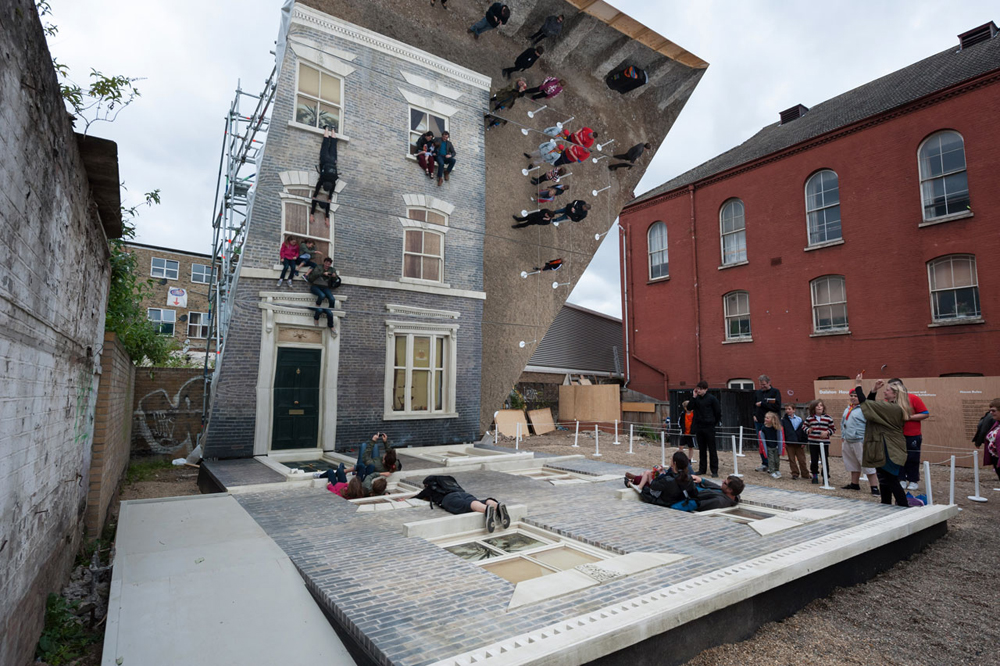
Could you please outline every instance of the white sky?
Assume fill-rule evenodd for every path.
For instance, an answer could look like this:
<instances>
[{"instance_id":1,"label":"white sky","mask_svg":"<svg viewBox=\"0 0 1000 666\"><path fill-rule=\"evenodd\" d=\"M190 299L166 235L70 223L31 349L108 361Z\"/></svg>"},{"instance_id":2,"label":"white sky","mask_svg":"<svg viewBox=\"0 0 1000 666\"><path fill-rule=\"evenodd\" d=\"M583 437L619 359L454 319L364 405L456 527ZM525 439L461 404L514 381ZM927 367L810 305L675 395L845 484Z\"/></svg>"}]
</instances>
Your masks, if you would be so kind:
<instances>
[{"instance_id":1,"label":"white sky","mask_svg":"<svg viewBox=\"0 0 1000 666\"><path fill-rule=\"evenodd\" d=\"M121 178L127 186L126 205L140 203L142 193L159 187L163 204L143 212L138 222L138 242L207 253L211 252L211 217L225 117L239 79L245 91L258 92L271 69L281 0L143 0L139 2L101 0L50 0L59 34L48 41L54 57L71 68L71 78L84 87L90 69L146 79L137 84L143 95L112 124L97 123L90 133L118 142ZM780 111L799 103L810 106L957 44L956 34L998 18L996 3L985 0L864 0L818 3L795 0L691 0L684 2L656 0L611 0L618 8L712 64L635 191L640 194L746 140L762 127L775 121ZM568 300L586 307L621 317L617 226L608 235ZM518 0L507 0L516 12Z\"/></svg>"}]
</instances>

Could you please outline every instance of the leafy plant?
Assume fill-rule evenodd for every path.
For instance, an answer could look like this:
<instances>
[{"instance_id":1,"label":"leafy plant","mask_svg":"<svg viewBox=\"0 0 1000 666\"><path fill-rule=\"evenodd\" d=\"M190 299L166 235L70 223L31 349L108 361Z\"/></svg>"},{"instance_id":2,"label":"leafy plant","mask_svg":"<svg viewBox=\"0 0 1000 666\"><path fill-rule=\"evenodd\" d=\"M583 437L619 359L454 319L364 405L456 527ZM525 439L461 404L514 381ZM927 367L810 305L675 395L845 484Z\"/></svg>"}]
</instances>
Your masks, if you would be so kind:
<instances>
[{"instance_id":1,"label":"leafy plant","mask_svg":"<svg viewBox=\"0 0 1000 666\"><path fill-rule=\"evenodd\" d=\"M128 485L152 479L157 472L168 470L173 467L171 462L163 459L148 459L131 462L126 473L125 482Z\"/></svg>"},{"instance_id":2,"label":"leafy plant","mask_svg":"<svg viewBox=\"0 0 1000 666\"><path fill-rule=\"evenodd\" d=\"M61 595L49 594L46 605L44 628L36 649L36 658L41 660L52 666L61 666L82 657L87 646L97 642L99 638L98 633L88 631L73 611L78 604L67 602Z\"/></svg>"},{"instance_id":3,"label":"leafy plant","mask_svg":"<svg viewBox=\"0 0 1000 666\"><path fill-rule=\"evenodd\" d=\"M651 426L642 425L635 429L638 435L642 438L653 440L659 440L659 431Z\"/></svg>"},{"instance_id":4,"label":"leafy plant","mask_svg":"<svg viewBox=\"0 0 1000 666\"><path fill-rule=\"evenodd\" d=\"M508 398L510 404L510 408L514 410L524 410L526 406L526 402L523 396L516 388L512 388Z\"/></svg>"}]
</instances>

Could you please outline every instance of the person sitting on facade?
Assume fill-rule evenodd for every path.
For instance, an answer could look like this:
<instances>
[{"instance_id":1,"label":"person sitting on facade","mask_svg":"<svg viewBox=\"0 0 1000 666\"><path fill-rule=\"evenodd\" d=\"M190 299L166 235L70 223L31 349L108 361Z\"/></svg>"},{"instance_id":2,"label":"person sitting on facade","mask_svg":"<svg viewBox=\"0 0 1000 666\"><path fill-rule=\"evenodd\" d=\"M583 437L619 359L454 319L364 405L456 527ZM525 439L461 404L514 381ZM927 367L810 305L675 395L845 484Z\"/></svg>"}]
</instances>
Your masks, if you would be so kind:
<instances>
[{"instance_id":1,"label":"person sitting on facade","mask_svg":"<svg viewBox=\"0 0 1000 666\"><path fill-rule=\"evenodd\" d=\"M283 267L277 283L278 288L282 286L282 282L286 280L286 273L288 276L287 280L289 287L297 273L296 267L299 255L299 245L295 237L289 235L279 248L279 254Z\"/></svg>"},{"instance_id":2,"label":"person sitting on facade","mask_svg":"<svg viewBox=\"0 0 1000 666\"><path fill-rule=\"evenodd\" d=\"M310 209L310 223L314 222L314 215L317 205L324 209L326 226L329 226L330 207L338 178L337 159L337 140L336 133L331 127L326 126L320 154L319 175L312 197L312 203ZM325 201L318 198L322 189L326 194Z\"/></svg>"},{"instance_id":3,"label":"person sitting on facade","mask_svg":"<svg viewBox=\"0 0 1000 666\"><path fill-rule=\"evenodd\" d=\"M626 484L632 483L638 478L638 483L634 484L639 493L640 499L645 502L684 511L693 511L696 506L698 492L691 474L690 461L687 455L679 450L672 455L670 468L655 476L653 471L644 472L640 477L626 474Z\"/></svg>"},{"instance_id":4,"label":"person sitting on facade","mask_svg":"<svg viewBox=\"0 0 1000 666\"><path fill-rule=\"evenodd\" d=\"M306 278L310 285L310 291L317 297L316 304L317 308L314 315L314 320L318 325L320 315L325 314L328 328L333 328L333 310L337 305L332 290L340 286L341 279L333 268L333 261L331 257L324 257L323 266L312 268ZM322 303L326 298L329 308L323 308Z\"/></svg>"},{"instance_id":5,"label":"person sitting on facade","mask_svg":"<svg viewBox=\"0 0 1000 666\"><path fill-rule=\"evenodd\" d=\"M363 486L371 493L375 479L389 477L392 473L402 469L402 465L397 459L396 453L390 443L386 433L378 432L372 436L371 441L362 443L359 452L358 460L355 466L355 472L362 480ZM385 452L381 458L376 457L379 445L385 446Z\"/></svg>"},{"instance_id":6,"label":"person sitting on facade","mask_svg":"<svg viewBox=\"0 0 1000 666\"><path fill-rule=\"evenodd\" d=\"M318 255L315 241L311 239L302 239L299 243L299 254L296 268L303 279L306 279L305 268L313 269L318 265L316 262Z\"/></svg>"},{"instance_id":7,"label":"person sitting on facade","mask_svg":"<svg viewBox=\"0 0 1000 666\"><path fill-rule=\"evenodd\" d=\"M433 179L437 163L436 158L435 148L433 140L427 141L420 145L420 141L425 137L421 137L418 141L418 151L416 154L416 159L420 167L429 179ZM432 138L434 133L428 132Z\"/></svg>"},{"instance_id":8,"label":"person sitting on facade","mask_svg":"<svg viewBox=\"0 0 1000 666\"><path fill-rule=\"evenodd\" d=\"M741 494L745 487L744 481L737 476L731 475L722 482L721 486L709 480L697 476L693 477L696 481L696 485L698 489L697 506L696 512L707 511L716 509L731 508L739 503Z\"/></svg>"},{"instance_id":9,"label":"person sitting on facade","mask_svg":"<svg viewBox=\"0 0 1000 666\"><path fill-rule=\"evenodd\" d=\"M547 225L551 224L554 213L549 209L540 209L522 217L516 216L511 217L520 224L511 225L511 228L518 229L534 225Z\"/></svg>"},{"instance_id":10,"label":"person sitting on facade","mask_svg":"<svg viewBox=\"0 0 1000 666\"><path fill-rule=\"evenodd\" d=\"M437 176L437 185L442 186L442 180L447 181L456 163L455 155L457 154L453 144L450 140L450 132L444 131L439 139L435 140L438 167Z\"/></svg>"},{"instance_id":11,"label":"person sitting on facade","mask_svg":"<svg viewBox=\"0 0 1000 666\"><path fill-rule=\"evenodd\" d=\"M579 222L586 218L591 206L583 200L575 200L561 209L554 211L557 216L552 222L560 222L566 219L569 219L574 222Z\"/></svg>"},{"instance_id":12,"label":"person sitting on facade","mask_svg":"<svg viewBox=\"0 0 1000 666\"><path fill-rule=\"evenodd\" d=\"M464 490L453 477L441 475L430 475L423 480L423 489L413 498L428 501L432 509L436 505L453 514L461 514L473 512L485 513L486 528L491 534L499 523L503 530L508 528L511 524L509 513L505 505L497 500L492 498L481 500Z\"/></svg>"}]
</instances>

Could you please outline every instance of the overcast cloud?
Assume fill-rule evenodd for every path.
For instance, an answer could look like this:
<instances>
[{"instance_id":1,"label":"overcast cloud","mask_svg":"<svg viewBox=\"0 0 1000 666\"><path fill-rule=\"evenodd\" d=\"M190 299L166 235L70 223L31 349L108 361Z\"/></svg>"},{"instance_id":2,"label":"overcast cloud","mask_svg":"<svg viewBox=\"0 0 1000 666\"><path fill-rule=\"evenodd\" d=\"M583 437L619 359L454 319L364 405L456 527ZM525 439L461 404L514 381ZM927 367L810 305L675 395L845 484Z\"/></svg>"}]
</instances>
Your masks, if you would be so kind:
<instances>
[{"instance_id":1,"label":"overcast cloud","mask_svg":"<svg viewBox=\"0 0 1000 666\"><path fill-rule=\"evenodd\" d=\"M54 56L70 67L73 80L84 86L91 66L106 74L145 77L138 85L143 95L112 124L95 124L90 133L118 141L120 170L134 205L148 189L160 188L163 204L142 213L138 228L138 242L210 253L212 208L226 113L239 79L245 91L258 93L273 64L272 48L278 29L280 0L177 0L107 1L52 0L53 20L61 30L49 43ZM813 3L791 0L691 0L684 2L611 0L618 8L712 64L636 189L640 194L748 139L760 128L777 120L779 111L801 103L809 107L958 43L955 35L996 18L997 3L980 0L947 3L933 0L862 1ZM571 302L620 317L618 227L614 227L570 297ZM517 0L507 0L516 12Z\"/></svg>"}]
</instances>

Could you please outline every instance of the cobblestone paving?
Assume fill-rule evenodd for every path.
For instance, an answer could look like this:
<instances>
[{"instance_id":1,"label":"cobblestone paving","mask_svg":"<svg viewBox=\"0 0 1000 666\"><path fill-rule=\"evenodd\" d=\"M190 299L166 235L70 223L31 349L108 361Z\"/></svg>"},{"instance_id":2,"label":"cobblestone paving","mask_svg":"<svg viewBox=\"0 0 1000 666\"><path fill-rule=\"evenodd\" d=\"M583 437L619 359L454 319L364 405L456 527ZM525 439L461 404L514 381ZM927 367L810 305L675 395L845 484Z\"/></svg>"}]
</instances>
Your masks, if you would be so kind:
<instances>
[{"instance_id":1,"label":"cobblestone paving","mask_svg":"<svg viewBox=\"0 0 1000 666\"><path fill-rule=\"evenodd\" d=\"M749 527L719 518L684 513L637 502L614 499L621 482L554 486L545 481L495 472L456 472L452 475L472 494L527 505L527 522L617 553L664 552L690 555L682 561L506 613L514 585L422 539L402 537L401 524L445 515L441 510L418 509L356 514L356 507L320 488L279 490L243 495L236 498L298 566L316 596L380 663L418 666L599 608L632 596L649 593L688 578L855 525L860 521L882 517L900 509L861 501L752 486L743 493L746 500L792 509L817 508L845 510L845 514L762 538ZM564 463L587 473L624 472L627 468L600 462L580 460Z\"/></svg>"}]
</instances>

